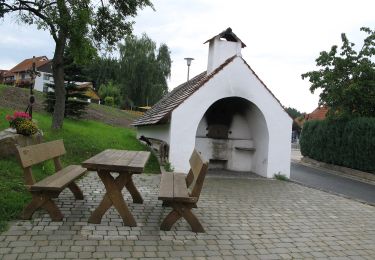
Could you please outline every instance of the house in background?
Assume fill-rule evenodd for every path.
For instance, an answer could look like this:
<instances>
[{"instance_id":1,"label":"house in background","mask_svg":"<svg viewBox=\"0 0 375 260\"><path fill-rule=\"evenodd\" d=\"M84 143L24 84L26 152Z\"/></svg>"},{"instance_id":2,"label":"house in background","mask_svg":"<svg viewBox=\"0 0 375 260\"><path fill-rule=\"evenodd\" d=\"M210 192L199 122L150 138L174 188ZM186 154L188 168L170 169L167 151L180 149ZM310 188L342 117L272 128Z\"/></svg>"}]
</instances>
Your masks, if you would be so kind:
<instances>
[{"instance_id":1,"label":"house in background","mask_svg":"<svg viewBox=\"0 0 375 260\"><path fill-rule=\"evenodd\" d=\"M198 150L209 162L209 167L235 171L252 172L270 178L279 173L290 177L290 165L292 120L286 112L281 104L241 56L241 49L246 46L229 28L208 40L209 45L207 70L198 75L174 89L156 104L141 117L134 121L133 125L137 127L137 136L142 139L159 140L169 146L168 160L176 171L188 172L189 167L189 158L194 148Z\"/></svg>"},{"instance_id":2,"label":"house in background","mask_svg":"<svg viewBox=\"0 0 375 260\"><path fill-rule=\"evenodd\" d=\"M5 73L9 71L8 70L4 70L0 69L0 84L3 84L4 76Z\"/></svg>"},{"instance_id":3,"label":"house in background","mask_svg":"<svg viewBox=\"0 0 375 260\"><path fill-rule=\"evenodd\" d=\"M314 111L310 113L305 115L305 121L316 120L324 120L328 111L329 110L327 106L318 106Z\"/></svg>"},{"instance_id":4,"label":"house in background","mask_svg":"<svg viewBox=\"0 0 375 260\"><path fill-rule=\"evenodd\" d=\"M46 93L54 90L49 86L54 83L52 67L52 60L50 60L45 56L40 56L38 57L26 59L8 71L4 71L3 74L0 74L0 83L3 82L4 84L11 85L18 87L30 87L32 83L31 78L28 72L32 67L33 61L35 61L36 72L37 71L39 75L35 79L34 90ZM87 88L86 94L88 102L100 103L100 98L95 91L91 82L75 82L78 87ZM1 75L3 76L3 80L1 82Z\"/></svg>"},{"instance_id":5,"label":"house in background","mask_svg":"<svg viewBox=\"0 0 375 260\"><path fill-rule=\"evenodd\" d=\"M30 58L24 60L8 71L4 73L3 78L3 83L9 85L13 85L17 87L30 87L32 81L28 71L32 69L33 60L35 62L36 69L40 74L40 76L36 76L34 89L41 91L46 90L47 83L51 83L52 72L46 69L51 66L50 60L45 56L38 56L40 57Z\"/></svg>"},{"instance_id":6,"label":"house in background","mask_svg":"<svg viewBox=\"0 0 375 260\"><path fill-rule=\"evenodd\" d=\"M37 68L37 70L40 74L40 76L38 76L35 78L35 82L34 89L38 91L46 93L47 92L52 90L51 87L49 87L50 84L54 84L53 74L52 69L52 60L49 60L49 61L42 65Z\"/></svg>"},{"instance_id":7,"label":"house in background","mask_svg":"<svg viewBox=\"0 0 375 260\"><path fill-rule=\"evenodd\" d=\"M92 82L75 82L76 85L78 89L86 89L84 95L87 96L87 102L100 104L100 98L98 94L94 89Z\"/></svg>"}]
</instances>

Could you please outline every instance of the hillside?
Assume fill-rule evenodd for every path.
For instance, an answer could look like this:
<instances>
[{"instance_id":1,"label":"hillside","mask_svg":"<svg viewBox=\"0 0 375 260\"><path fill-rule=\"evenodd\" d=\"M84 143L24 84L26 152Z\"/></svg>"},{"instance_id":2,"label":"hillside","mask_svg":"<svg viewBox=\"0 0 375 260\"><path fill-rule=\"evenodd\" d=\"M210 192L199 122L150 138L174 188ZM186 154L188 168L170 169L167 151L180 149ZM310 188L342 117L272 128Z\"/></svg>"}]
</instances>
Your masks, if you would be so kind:
<instances>
[{"instance_id":1,"label":"hillside","mask_svg":"<svg viewBox=\"0 0 375 260\"><path fill-rule=\"evenodd\" d=\"M114 126L126 127L130 127L131 122L137 117L122 110L102 105L95 104L91 104L88 106L87 113L82 117L85 119L99 121ZM24 111L27 107L29 96L29 90L25 89L0 85L0 107L8 108L10 109ZM43 107L43 102L45 98L43 93L34 90L35 94L36 102L33 107L33 111L38 112L44 112Z\"/></svg>"}]
</instances>

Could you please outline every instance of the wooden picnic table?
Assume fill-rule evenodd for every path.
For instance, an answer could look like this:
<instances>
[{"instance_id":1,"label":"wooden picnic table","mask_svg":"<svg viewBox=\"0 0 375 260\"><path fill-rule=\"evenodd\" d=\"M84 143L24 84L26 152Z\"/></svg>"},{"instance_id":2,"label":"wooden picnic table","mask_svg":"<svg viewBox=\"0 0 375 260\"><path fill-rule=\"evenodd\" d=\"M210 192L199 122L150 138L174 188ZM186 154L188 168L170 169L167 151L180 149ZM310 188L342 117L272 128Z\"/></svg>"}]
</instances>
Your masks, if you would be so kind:
<instances>
[{"instance_id":1,"label":"wooden picnic table","mask_svg":"<svg viewBox=\"0 0 375 260\"><path fill-rule=\"evenodd\" d=\"M124 187L128 190L132 197L134 203L143 203L143 199L133 182L132 177L133 174L141 174L150 155L150 152L142 151L132 151L108 149L100 153L83 162L82 166L90 171L96 171L103 183L106 189L106 193L98 207L94 211L89 219L89 223L100 224L103 216L109 208L113 205L119 213L126 226L136 226L137 224L126 203L121 192ZM111 172L120 173L115 179L111 174Z\"/></svg>"}]
</instances>

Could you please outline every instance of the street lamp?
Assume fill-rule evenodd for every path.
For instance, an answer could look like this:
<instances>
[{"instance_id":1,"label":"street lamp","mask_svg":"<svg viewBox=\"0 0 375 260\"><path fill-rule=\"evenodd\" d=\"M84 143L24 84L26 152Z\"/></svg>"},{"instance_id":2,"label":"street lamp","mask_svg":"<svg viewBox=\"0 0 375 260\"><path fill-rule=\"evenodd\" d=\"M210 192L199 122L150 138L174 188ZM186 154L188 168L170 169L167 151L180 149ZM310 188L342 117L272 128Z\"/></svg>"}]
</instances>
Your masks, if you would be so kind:
<instances>
[{"instance_id":1,"label":"street lamp","mask_svg":"<svg viewBox=\"0 0 375 260\"><path fill-rule=\"evenodd\" d=\"M187 81L189 81L189 74L190 66L193 59L194 61L194 58L187 57L189 58L184 58L187 62L188 69L187 76Z\"/></svg>"}]
</instances>

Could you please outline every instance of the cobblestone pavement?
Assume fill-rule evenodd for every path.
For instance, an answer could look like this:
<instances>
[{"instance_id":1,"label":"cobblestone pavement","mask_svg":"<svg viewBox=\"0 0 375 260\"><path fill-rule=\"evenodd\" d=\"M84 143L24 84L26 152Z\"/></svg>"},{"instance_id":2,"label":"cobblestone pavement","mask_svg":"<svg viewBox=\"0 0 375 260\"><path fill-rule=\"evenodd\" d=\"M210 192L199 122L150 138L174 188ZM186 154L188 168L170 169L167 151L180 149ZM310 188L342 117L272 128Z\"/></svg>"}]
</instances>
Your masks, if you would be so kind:
<instances>
[{"instance_id":1,"label":"cobblestone pavement","mask_svg":"<svg viewBox=\"0 0 375 260\"><path fill-rule=\"evenodd\" d=\"M40 212L33 217L32 221L16 221L8 231L0 235L0 259L137 259L144 258L165 259L288 259L296 258L347 259L375 259L375 207L288 182L258 178L227 178L210 176L206 180L198 206L194 211L202 222L207 232L202 234L191 233L189 227L184 221L179 221L172 231L160 231L159 226L163 217L169 212L169 208L163 208L157 199L160 176L147 175L135 176L135 181L145 200L143 204L129 204L139 226L131 228L124 226L116 211L112 209L105 215L101 224L92 224L86 223L90 214L103 196L103 186L95 173L90 173L78 183L84 189L85 201L74 201L69 191L64 191L57 200L65 216L63 222L51 222L47 214ZM128 193L124 190L124 195L127 201L131 201Z\"/></svg>"}]
</instances>

